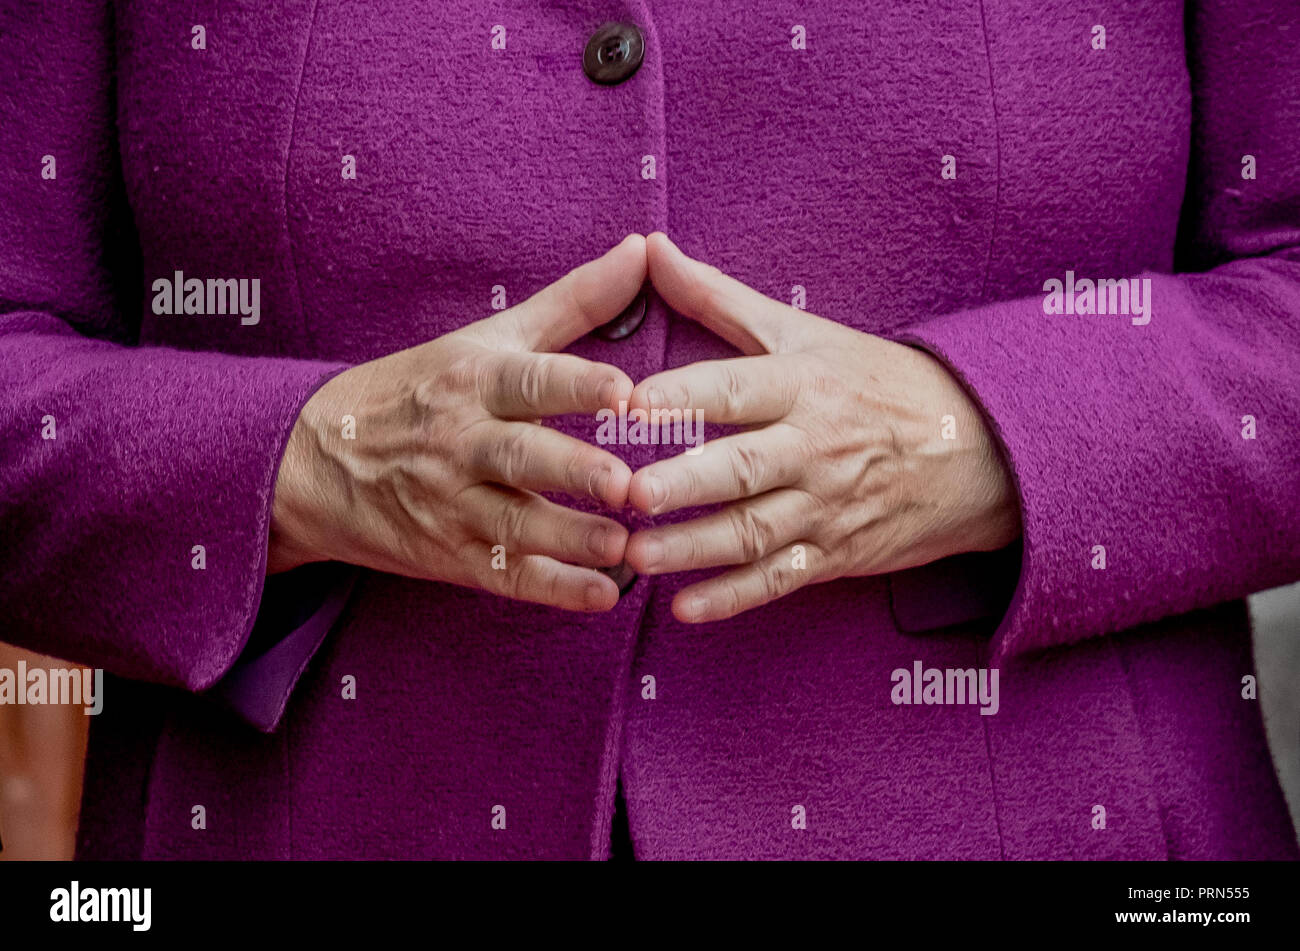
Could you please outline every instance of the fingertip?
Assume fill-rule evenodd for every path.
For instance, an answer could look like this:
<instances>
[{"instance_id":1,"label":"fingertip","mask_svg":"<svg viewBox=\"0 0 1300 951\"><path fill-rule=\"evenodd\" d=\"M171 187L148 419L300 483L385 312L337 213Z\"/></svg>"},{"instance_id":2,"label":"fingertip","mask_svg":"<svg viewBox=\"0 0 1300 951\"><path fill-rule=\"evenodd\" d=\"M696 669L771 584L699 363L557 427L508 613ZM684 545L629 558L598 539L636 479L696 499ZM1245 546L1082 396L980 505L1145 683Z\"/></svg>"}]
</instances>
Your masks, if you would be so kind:
<instances>
[{"instance_id":1,"label":"fingertip","mask_svg":"<svg viewBox=\"0 0 1300 951\"><path fill-rule=\"evenodd\" d=\"M673 400L682 395L675 388L672 393L673 399L669 399L669 392L658 374L647 378L637 383L628 398L628 410L639 409L647 412L657 409L669 409L676 405Z\"/></svg>"},{"instance_id":2,"label":"fingertip","mask_svg":"<svg viewBox=\"0 0 1300 951\"><path fill-rule=\"evenodd\" d=\"M598 572L593 572L593 577L587 584L584 591L582 610L591 613L610 611L618 603L620 595L617 585L608 577Z\"/></svg>"},{"instance_id":3,"label":"fingertip","mask_svg":"<svg viewBox=\"0 0 1300 951\"><path fill-rule=\"evenodd\" d=\"M644 480L639 471L632 476L629 484L627 501L630 506L643 513L647 513L646 506L647 495L643 484Z\"/></svg>"},{"instance_id":4,"label":"fingertip","mask_svg":"<svg viewBox=\"0 0 1300 951\"><path fill-rule=\"evenodd\" d=\"M642 548L641 533L637 532L630 536L625 547L624 561L628 566L639 574L645 574Z\"/></svg>"},{"instance_id":5,"label":"fingertip","mask_svg":"<svg viewBox=\"0 0 1300 951\"><path fill-rule=\"evenodd\" d=\"M657 267L662 267L666 255L670 253L673 246L666 234L661 231L656 231L647 236L646 243L647 265L649 271L653 273Z\"/></svg>"},{"instance_id":6,"label":"fingertip","mask_svg":"<svg viewBox=\"0 0 1300 951\"><path fill-rule=\"evenodd\" d=\"M584 401L585 405L583 409L596 411L607 410L618 412L621 404L626 404L630 397L634 388L630 379L619 372L595 371Z\"/></svg>"},{"instance_id":7,"label":"fingertip","mask_svg":"<svg viewBox=\"0 0 1300 951\"><path fill-rule=\"evenodd\" d=\"M629 376L618 367L610 367L613 372L610 378L610 396L608 401L604 403L604 407L617 411L622 403L630 405L630 401L635 391L635 385Z\"/></svg>"},{"instance_id":8,"label":"fingertip","mask_svg":"<svg viewBox=\"0 0 1300 951\"><path fill-rule=\"evenodd\" d=\"M646 269L647 247L647 237L639 233L630 233L610 252L622 255L629 255L637 261L637 269L643 273Z\"/></svg>"},{"instance_id":9,"label":"fingertip","mask_svg":"<svg viewBox=\"0 0 1300 951\"><path fill-rule=\"evenodd\" d=\"M649 277L661 296L671 306L680 311L692 296L693 276L690 270L693 260L663 233L656 233L648 239L646 264Z\"/></svg>"},{"instance_id":10,"label":"fingertip","mask_svg":"<svg viewBox=\"0 0 1300 951\"><path fill-rule=\"evenodd\" d=\"M655 230L646 236L647 247L655 246L664 250L675 247L675 245L664 231L660 230Z\"/></svg>"},{"instance_id":11,"label":"fingertip","mask_svg":"<svg viewBox=\"0 0 1300 951\"><path fill-rule=\"evenodd\" d=\"M594 560L594 566L609 568L620 564L624 559L628 535L626 528L613 521L602 519L602 524L593 526L587 533L587 552Z\"/></svg>"},{"instance_id":12,"label":"fingertip","mask_svg":"<svg viewBox=\"0 0 1300 951\"><path fill-rule=\"evenodd\" d=\"M627 503L644 514L650 515L655 514L665 501L666 491L663 481L658 475L643 469L634 474L630 480L627 493Z\"/></svg>"},{"instance_id":13,"label":"fingertip","mask_svg":"<svg viewBox=\"0 0 1300 951\"><path fill-rule=\"evenodd\" d=\"M608 409L617 413L621 403L626 405L634 389L634 383L625 371L611 364L596 363L587 365L582 375L576 378L573 399L575 413L597 412Z\"/></svg>"},{"instance_id":14,"label":"fingertip","mask_svg":"<svg viewBox=\"0 0 1300 951\"><path fill-rule=\"evenodd\" d=\"M606 559L605 567L613 568L625 561L627 546L629 539L629 532L625 526L614 523L615 527L609 532L609 543L605 553Z\"/></svg>"},{"instance_id":15,"label":"fingertip","mask_svg":"<svg viewBox=\"0 0 1300 951\"><path fill-rule=\"evenodd\" d=\"M671 612L678 621L689 624L698 624L708 620L709 601L701 595L692 593L689 589L678 594L673 600L671 606Z\"/></svg>"},{"instance_id":16,"label":"fingertip","mask_svg":"<svg viewBox=\"0 0 1300 951\"><path fill-rule=\"evenodd\" d=\"M602 502L615 511L623 510L628 503L629 487L633 477L630 468L620 460L615 459L615 464L611 465L602 487L602 491L599 497Z\"/></svg>"},{"instance_id":17,"label":"fingertip","mask_svg":"<svg viewBox=\"0 0 1300 951\"><path fill-rule=\"evenodd\" d=\"M625 549L624 559L629 566L639 574L656 574L657 567L662 560L662 543L644 532L637 532L628 539Z\"/></svg>"},{"instance_id":18,"label":"fingertip","mask_svg":"<svg viewBox=\"0 0 1300 951\"><path fill-rule=\"evenodd\" d=\"M636 409L647 411L652 408L648 400L649 389L648 380L644 380L635 385L627 399L627 407L629 411Z\"/></svg>"}]
</instances>

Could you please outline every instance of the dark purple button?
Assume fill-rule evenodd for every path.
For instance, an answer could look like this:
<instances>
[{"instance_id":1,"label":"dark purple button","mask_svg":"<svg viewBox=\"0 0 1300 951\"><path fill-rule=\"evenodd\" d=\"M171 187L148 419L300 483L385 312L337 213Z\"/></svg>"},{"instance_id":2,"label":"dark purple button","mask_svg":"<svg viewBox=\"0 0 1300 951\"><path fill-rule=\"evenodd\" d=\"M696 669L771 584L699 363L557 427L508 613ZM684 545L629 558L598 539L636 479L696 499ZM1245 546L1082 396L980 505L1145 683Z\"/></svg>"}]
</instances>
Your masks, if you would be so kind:
<instances>
[{"instance_id":1,"label":"dark purple button","mask_svg":"<svg viewBox=\"0 0 1300 951\"><path fill-rule=\"evenodd\" d=\"M632 335L643 323L647 310L647 292L643 289L629 305L617 316L612 320L596 328L593 332L596 336L609 341L620 341Z\"/></svg>"},{"instance_id":2,"label":"dark purple button","mask_svg":"<svg viewBox=\"0 0 1300 951\"><path fill-rule=\"evenodd\" d=\"M638 575L625 563L621 563L617 566L597 569L615 582L619 588L620 596L625 595L637 581Z\"/></svg>"},{"instance_id":3,"label":"dark purple button","mask_svg":"<svg viewBox=\"0 0 1300 951\"><path fill-rule=\"evenodd\" d=\"M594 82L605 85L613 85L623 82L634 74L642 63L644 51L644 40L641 32L635 25L625 22L605 23L596 30L589 40L583 55L583 67L586 74Z\"/></svg>"}]
</instances>

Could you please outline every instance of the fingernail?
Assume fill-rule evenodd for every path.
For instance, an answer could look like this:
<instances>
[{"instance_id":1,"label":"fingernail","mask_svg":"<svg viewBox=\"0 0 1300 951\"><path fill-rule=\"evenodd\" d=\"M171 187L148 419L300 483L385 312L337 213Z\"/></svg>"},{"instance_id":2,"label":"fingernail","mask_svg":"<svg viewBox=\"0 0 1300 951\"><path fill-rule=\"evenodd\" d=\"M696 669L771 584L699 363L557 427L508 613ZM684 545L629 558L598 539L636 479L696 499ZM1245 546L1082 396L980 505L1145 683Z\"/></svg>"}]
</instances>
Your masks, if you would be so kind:
<instances>
[{"instance_id":1,"label":"fingernail","mask_svg":"<svg viewBox=\"0 0 1300 951\"><path fill-rule=\"evenodd\" d=\"M658 539L647 539L642 546L642 562L645 569L649 570L657 567L664 557L664 546Z\"/></svg>"},{"instance_id":2,"label":"fingernail","mask_svg":"<svg viewBox=\"0 0 1300 951\"><path fill-rule=\"evenodd\" d=\"M599 385L597 397L603 408L608 405L612 400L615 388L615 380L608 379Z\"/></svg>"},{"instance_id":3,"label":"fingernail","mask_svg":"<svg viewBox=\"0 0 1300 951\"><path fill-rule=\"evenodd\" d=\"M589 493L593 498L604 499L610 478L610 472L606 469L602 468L594 470L589 473L588 486Z\"/></svg>"},{"instance_id":4,"label":"fingernail","mask_svg":"<svg viewBox=\"0 0 1300 951\"><path fill-rule=\"evenodd\" d=\"M646 489L650 497L650 512L657 512L666 501L667 495L667 490L662 481L657 477L652 476L647 478L646 483Z\"/></svg>"},{"instance_id":5,"label":"fingernail","mask_svg":"<svg viewBox=\"0 0 1300 951\"><path fill-rule=\"evenodd\" d=\"M608 528L603 526L592 529L587 536L587 545L590 553L600 558L604 557L607 550L611 533Z\"/></svg>"},{"instance_id":6,"label":"fingernail","mask_svg":"<svg viewBox=\"0 0 1300 951\"><path fill-rule=\"evenodd\" d=\"M709 606L709 602L707 598L700 596L694 596L687 601L686 608L686 615L691 620L697 620L703 617L707 611Z\"/></svg>"},{"instance_id":7,"label":"fingernail","mask_svg":"<svg viewBox=\"0 0 1300 951\"><path fill-rule=\"evenodd\" d=\"M603 603L604 599L603 591L604 587L601 583L593 581L586 586L585 597L585 603L588 610L598 610Z\"/></svg>"}]
</instances>

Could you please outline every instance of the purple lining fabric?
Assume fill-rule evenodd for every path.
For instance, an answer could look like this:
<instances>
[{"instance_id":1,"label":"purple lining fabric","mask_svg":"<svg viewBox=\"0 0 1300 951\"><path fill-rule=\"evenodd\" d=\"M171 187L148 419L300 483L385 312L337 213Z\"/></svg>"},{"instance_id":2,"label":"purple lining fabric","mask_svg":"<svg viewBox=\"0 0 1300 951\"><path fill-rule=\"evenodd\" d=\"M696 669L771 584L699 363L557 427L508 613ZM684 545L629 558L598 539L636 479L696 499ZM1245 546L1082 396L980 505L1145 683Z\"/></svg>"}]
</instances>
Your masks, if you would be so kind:
<instances>
[{"instance_id":1,"label":"purple lining fabric","mask_svg":"<svg viewBox=\"0 0 1300 951\"><path fill-rule=\"evenodd\" d=\"M294 686L324 639L343 611L359 572L349 571L327 589L323 602L303 621L263 652L250 657L247 648L225 676L209 691L209 695L238 714L244 721L264 732L271 732L280 721ZM299 598L309 597L298 593Z\"/></svg>"}]
</instances>

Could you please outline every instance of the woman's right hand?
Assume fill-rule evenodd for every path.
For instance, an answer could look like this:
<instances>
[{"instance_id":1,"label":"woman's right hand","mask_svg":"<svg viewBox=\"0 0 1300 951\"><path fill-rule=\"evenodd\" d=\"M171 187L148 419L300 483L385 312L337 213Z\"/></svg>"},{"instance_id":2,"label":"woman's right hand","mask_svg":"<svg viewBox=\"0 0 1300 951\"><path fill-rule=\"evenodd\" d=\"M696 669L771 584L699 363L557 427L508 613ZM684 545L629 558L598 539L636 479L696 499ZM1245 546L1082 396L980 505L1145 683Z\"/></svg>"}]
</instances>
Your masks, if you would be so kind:
<instances>
[{"instance_id":1,"label":"woman's right hand","mask_svg":"<svg viewBox=\"0 0 1300 951\"><path fill-rule=\"evenodd\" d=\"M592 568L617 565L623 557L628 532L614 520L557 505L537 493L551 490L598 500L615 511L625 506L631 471L609 452L539 424L542 417L574 413L592 415L631 397L633 383L619 368L556 352L618 314L638 293L646 277L646 238L632 234L602 257L580 266L524 302L434 340L351 368L328 381L305 405L291 433L275 486L268 572L284 571L311 561L335 560L408 576L475 587L512 598L578 611L608 611L620 597L615 582ZM355 438L343 439L346 416L355 419ZM494 567L494 555L504 555L504 569Z\"/></svg>"}]
</instances>

